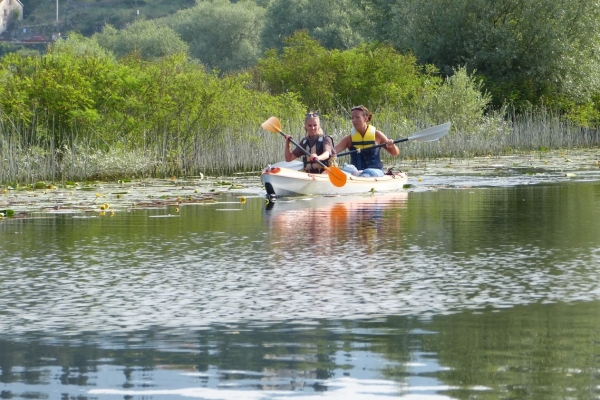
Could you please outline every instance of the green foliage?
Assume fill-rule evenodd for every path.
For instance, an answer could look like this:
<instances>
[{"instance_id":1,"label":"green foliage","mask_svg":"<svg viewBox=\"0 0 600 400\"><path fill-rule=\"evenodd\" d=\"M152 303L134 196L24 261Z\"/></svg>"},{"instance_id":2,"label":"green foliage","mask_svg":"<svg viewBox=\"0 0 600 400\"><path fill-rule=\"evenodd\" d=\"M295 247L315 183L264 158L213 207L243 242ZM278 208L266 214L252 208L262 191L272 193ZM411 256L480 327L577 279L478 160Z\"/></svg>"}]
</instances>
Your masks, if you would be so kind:
<instances>
[{"instance_id":1,"label":"green foliage","mask_svg":"<svg viewBox=\"0 0 600 400\"><path fill-rule=\"evenodd\" d=\"M0 133L0 140L22 148L18 171L37 165L42 172L54 167L53 156L85 169L93 159L80 155L86 151L102 169L102 155L136 154L138 159L152 158L143 170L185 171L229 156L226 165L239 166L240 155L230 151L231 146L243 146L245 155L266 158L259 123L273 114L296 126L307 108L326 114L325 124L347 127L347 108L362 103L377 113L377 126L392 134L395 128L408 133L420 126L452 121L454 132L467 140L505 137L504 108L489 109L492 97L498 105L512 102L523 114L529 104L548 106L580 126L597 126L600 120L600 80L599 17L589 5L600 1L501 0L447 1L443 5L431 0L407 0L401 4L390 0L279 1L207 0L159 21L137 20L122 31L110 25L90 39L73 32L49 46L44 56L33 45L19 48L2 43L0 65L0 127L10 127ZM273 47L260 58L260 33L267 44L271 39ZM386 39L397 47L375 41L376 37ZM19 133L5 141L4 132ZM360 44L364 37L374 41Z\"/></svg>"},{"instance_id":2,"label":"green foliage","mask_svg":"<svg viewBox=\"0 0 600 400\"><path fill-rule=\"evenodd\" d=\"M347 51L327 50L305 32L300 31L286 40L287 45L281 54L274 50L268 51L265 58L260 60L257 69L257 79L265 83L272 93L281 93L292 92L297 93L308 108L329 112L337 107L364 104L373 107L385 103L403 105L414 99L425 87L427 81L436 80L433 76L422 72L414 57L401 55L388 46L379 44L363 45Z\"/></svg>"},{"instance_id":3,"label":"green foliage","mask_svg":"<svg viewBox=\"0 0 600 400\"><path fill-rule=\"evenodd\" d=\"M467 73L466 68L462 67L457 69L452 76L445 79L445 84L437 87L436 90L426 92L421 101L421 107L427 110L427 115L437 122L451 121L455 129L466 132L473 132L477 127L481 125L484 118L484 112L490 104L491 98L490 94L483 93L482 86L482 82L475 77Z\"/></svg>"},{"instance_id":4,"label":"green foliage","mask_svg":"<svg viewBox=\"0 0 600 400\"><path fill-rule=\"evenodd\" d=\"M138 19L150 20L167 16L187 7L191 7L195 4L195 0L112 0L108 1L100 0L81 0L65 2L61 0L59 4L59 30L64 31L70 30L78 32L88 37L101 31L107 23L118 29L123 29ZM24 5L25 20L19 24L26 26L45 24L55 27L56 1L38 0L29 1L21 0Z\"/></svg>"},{"instance_id":5,"label":"green foliage","mask_svg":"<svg viewBox=\"0 0 600 400\"><path fill-rule=\"evenodd\" d=\"M298 32L286 41L288 46L284 48L281 55L274 49L267 52L265 58L260 60L256 71L258 80L264 82L272 93L282 94L288 92L297 93L308 108L323 111L331 109L334 104L334 95L333 86L337 75L333 61L332 52L325 49L314 39L310 38L306 32Z\"/></svg>"},{"instance_id":6,"label":"green foliage","mask_svg":"<svg viewBox=\"0 0 600 400\"><path fill-rule=\"evenodd\" d=\"M437 76L437 69L425 69L418 65L415 57L411 55L402 55L389 46L375 43L370 45L364 44L344 52L336 53L335 59L340 71L334 90L339 103L350 105L364 104L374 108L382 104L393 104L400 107L414 103L418 97L432 85L436 86L442 83Z\"/></svg>"},{"instance_id":7,"label":"green foliage","mask_svg":"<svg viewBox=\"0 0 600 400\"><path fill-rule=\"evenodd\" d=\"M89 38L94 34L102 31L107 24L123 30L129 24L137 20L134 10L129 10L116 8L108 10L105 8L95 8L87 7L73 10L70 17L76 22L69 25L69 29L78 31ZM80 21L87 21L85 25Z\"/></svg>"},{"instance_id":8,"label":"green foliage","mask_svg":"<svg viewBox=\"0 0 600 400\"><path fill-rule=\"evenodd\" d=\"M18 140L25 148L34 145L55 149L62 153L83 147L103 151L116 147L127 149L153 149L160 146L164 154L172 154L179 166L200 156L198 143L205 140L217 142L221 141L223 132L252 124L258 127L267 116L278 114L300 113L303 108L293 95L273 96L250 89L250 74L241 74L221 78L214 73L208 73L201 65L189 61L186 54L176 54L152 61L144 60L134 55L118 60L94 41L74 34L67 40L54 44L46 56L26 57L11 53L0 61L0 107L2 119L21 126L23 134ZM78 157L69 152L69 157Z\"/></svg>"},{"instance_id":9,"label":"green foliage","mask_svg":"<svg viewBox=\"0 0 600 400\"><path fill-rule=\"evenodd\" d=\"M185 42L189 44L190 55L199 60L210 69L216 69L222 72L226 72L243 70L255 65L260 53L260 40L259 33L262 29L264 18L264 9L251 1L232 3L227 0L208 0L206 1L198 1L195 7L180 11L173 16L165 19L165 23L177 32Z\"/></svg>"},{"instance_id":10,"label":"green foliage","mask_svg":"<svg viewBox=\"0 0 600 400\"><path fill-rule=\"evenodd\" d=\"M103 99L98 92L109 91L114 84L114 77L111 73L113 61L110 57L98 58L98 52L81 53L81 46L69 47L69 43L64 42L44 56L24 57L17 54L12 54L5 57L0 65L4 77L5 95L0 101L1 108L8 114L18 115L20 120L35 127L32 131L38 134L30 137L28 141L33 142L55 133L52 142L61 142L60 131L69 130L75 123L92 130L98 120L97 107L104 106ZM76 37L71 42L82 44ZM44 126L56 128L39 129Z\"/></svg>"},{"instance_id":11,"label":"green foliage","mask_svg":"<svg viewBox=\"0 0 600 400\"><path fill-rule=\"evenodd\" d=\"M24 46L8 43L3 42L1 43L0 44L0 57L10 53L16 52L20 50L24 50Z\"/></svg>"},{"instance_id":12,"label":"green foliage","mask_svg":"<svg viewBox=\"0 0 600 400\"><path fill-rule=\"evenodd\" d=\"M376 48L376 42L389 44L401 54L414 54L420 66L435 65L443 76L451 76L457 67L465 67L468 73L476 72L495 107L511 104L524 111L529 105L545 105L568 114L573 121L589 126L597 123L600 110L600 0L405 0L401 2L393 0L138 0L103 1L85 0L70 2L57 27L54 22L54 2L25 1L25 22L11 17L9 23L15 23L12 37L19 37L20 27L32 26L47 37L54 31L70 29L90 36L119 57L134 53L148 60L186 52L211 70L217 70L221 73L235 73L253 68L259 59L267 60L277 53L263 51L270 48L281 52L288 45L285 40L298 31L304 31L328 52L339 51L339 56L316 49L314 56L307 47L302 56L327 63L328 70L306 65L304 59L298 62L306 74L314 73L314 77L302 77L308 88L287 80L277 83L265 78L270 90L281 93L293 89L312 104L343 105L357 102L352 97L364 98L366 92L393 93L387 99L377 99L375 103L413 98L415 93L396 81L400 78L395 74L386 85L384 76L355 80L349 69L379 69L381 60L370 60L368 66L340 65L336 57L358 57L344 52ZM0 44L0 55L17 52L24 57L34 57L45 51L45 44L18 46ZM348 83L339 77L345 74L351 78Z\"/></svg>"},{"instance_id":13,"label":"green foliage","mask_svg":"<svg viewBox=\"0 0 600 400\"><path fill-rule=\"evenodd\" d=\"M415 54L421 64L435 64L443 75L449 76L457 66L465 66L468 72L477 71L497 107L506 102L520 107L529 104L547 104L581 116L590 114L581 110L589 108L600 89L600 53L599 49L600 9L598 0L555 1L551 0L451 0L440 3L433 0L407 0L400 3L392 0L274 0L252 1L202 0L195 3L191 0L179 0L168 2L160 0L113 2L109 8L102 2L83 0L72 7L71 19L77 16L87 21L86 29L93 31L104 28L95 38L119 57L136 51L148 59L184 52L183 41L189 45L191 55L210 68L229 73L253 67L263 48L283 49L286 38L299 30L304 30L327 50L352 50L360 44L382 42L389 43L402 52ZM51 14L52 4L36 3L27 6L26 13ZM173 37L172 32L163 35L164 23L174 29L181 38ZM145 19L158 16L168 16L154 24Z\"/></svg>"},{"instance_id":14,"label":"green foliage","mask_svg":"<svg viewBox=\"0 0 600 400\"><path fill-rule=\"evenodd\" d=\"M444 74L451 74L454 67L463 65L470 71L476 70L486 78L486 87L492 92L496 105L507 100L520 104L530 101L537 102L542 98L566 96L581 99L589 99L591 95L599 90L598 33L600 29L600 8L598 0L534 0L477 0L473 1L455 0L440 2L433 0L408 0L401 3L385 1L388 9L387 24L393 34L389 37L397 49L413 51L421 62L436 64Z\"/></svg>"},{"instance_id":15,"label":"green foliage","mask_svg":"<svg viewBox=\"0 0 600 400\"><path fill-rule=\"evenodd\" d=\"M328 49L349 49L364 41L358 29L365 22L364 15L355 5L355 0L331 0L327 1L315 0L273 0L268 6L262 38L264 48L275 48L280 50L284 47L286 38L301 30L306 30L310 36L317 40Z\"/></svg>"},{"instance_id":16,"label":"green foliage","mask_svg":"<svg viewBox=\"0 0 600 400\"><path fill-rule=\"evenodd\" d=\"M100 46L96 39L87 38L80 34L75 32L68 32L67 39L55 41L49 49L49 54L68 53L75 57L79 56L84 57L95 57L101 59L109 59L114 62L115 60L113 53Z\"/></svg>"},{"instance_id":17,"label":"green foliage","mask_svg":"<svg viewBox=\"0 0 600 400\"><path fill-rule=\"evenodd\" d=\"M179 37L177 33L167 26L153 21L139 20L122 30L118 30L109 25L104 26L102 33L96 34L93 37L101 46L109 50L119 57L134 53L139 53L142 58L149 59L156 59L174 54L183 53L188 53L188 45Z\"/></svg>"},{"instance_id":18,"label":"green foliage","mask_svg":"<svg viewBox=\"0 0 600 400\"><path fill-rule=\"evenodd\" d=\"M566 119L579 126L588 128L592 128L600 126L600 91L588 102L577 102L567 98L562 98L556 99L555 103L553 104L556 109L561 110L564 112ZM549 108L552 104L547 104Z\"/></svg>"}]
</instances>

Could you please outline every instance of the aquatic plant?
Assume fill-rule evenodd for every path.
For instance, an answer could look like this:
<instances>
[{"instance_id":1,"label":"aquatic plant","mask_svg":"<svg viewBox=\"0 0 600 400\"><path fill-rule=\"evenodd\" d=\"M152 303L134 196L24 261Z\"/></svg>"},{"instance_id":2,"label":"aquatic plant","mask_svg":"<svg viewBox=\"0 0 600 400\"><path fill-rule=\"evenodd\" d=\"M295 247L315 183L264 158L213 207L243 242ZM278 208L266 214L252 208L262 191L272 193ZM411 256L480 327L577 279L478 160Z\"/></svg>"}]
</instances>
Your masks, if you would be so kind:
<instances>
[{"instance_id":1,"label":"aquatic plant","mask_svg":"<svg viewBox=\"0 0 600 400\"><path fill-rule=\"evenodd\" d=\"M0 125L0 182L32 183L46 181L114 180L128 178L204 175L228 175L245 171L259 171L267 164L281 161L284 141L248 121L243 127L223 127L219 140L206 137L199 131L193 135L193 150L186 148L184 143L166 143L149 134L147 142L139 148L127 149L118 143L109 144L108 149L99 149L87 142L79 141L56 148L49 142L27 147L17 139L28 134L13 123L13 129L5 129L8 124ZM402 144L400 158L393 159L384 154L385 163L407 162L411 160L430 160L441 157L464 158L479 156L512 154L550 149L588 148L600 145L600 136L597 130L577 126L547 109L538 108L519 115L509 110L491 112L482 116L478 124L462 129L453 128L450 134L437 142ZM391 138L401 138L439 122L444 122L385 109L375 111L374 124ZM343 109L338 114L321 116L323 127L337 142L349 131L350 125ZM303 134L301 116L296 115L292 118L282 118L283 129L299 139ZM425 125L424 120L432 121ZM245 132L239 135L239 129Z\"/></svg>"}]
</instances>

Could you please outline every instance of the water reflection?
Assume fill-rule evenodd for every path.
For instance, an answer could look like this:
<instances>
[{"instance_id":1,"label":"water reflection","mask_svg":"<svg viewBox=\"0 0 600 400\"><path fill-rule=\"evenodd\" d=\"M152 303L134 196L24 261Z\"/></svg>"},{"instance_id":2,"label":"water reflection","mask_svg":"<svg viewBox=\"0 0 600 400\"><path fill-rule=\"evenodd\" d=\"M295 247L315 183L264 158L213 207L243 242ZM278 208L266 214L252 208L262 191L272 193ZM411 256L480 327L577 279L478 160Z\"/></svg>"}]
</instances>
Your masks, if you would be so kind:
<instances>
[{"instance_id":1,"label":"water reflection","mask_svg":"<svg viewBox=\"0 0 600 400\"><path fill-rule=\"evenodd\" d=\"M398 193L376 194L361 196L345 196L306 198L286 200L279 200L267 206L265 213L268 232L271 236L295 240L294 244L302 245L296 241L304 242L304 246L310 246L310 253L305 256L314 260L316 256L330 257L335 260L341 256L350 257L354 254L358 254L362 257L375 256L386 237L384 229L391 229L395 232L400 232L401 215L399 211L407 207L408 191ZM285 249L286 241L281 241L281 247ZM338 248L343 243L345 248Z\"/></svg>"},{"instance_id":2,"label":"water reflection","mask_svg":"<svg viewBox=\"0 0 600 400\"><path fill-rule=\"evenodd\" d=\"M293 391L312 396L324 392L332 398L353 392L373 397L397 394L460 397L552 398L597 396L598 367L597 314L600 296L600 232L596 227L600 216L600 186L596 183L564 183L555 185L432 191L382 195L278 201L267 207L262 197L249 195L243 204L233 195L223 195L213 203L183 205L176 214L170 207L118 212L112 217L62 214L46 218L4 220L0 225L0 392L2 396L44 398L51 392L93 398L105 396L233 398L242 391L245 398L285 398Z\"/></svg>"},{"instance_id":3,"label":"water reflection","mask_svg":"<svg viewBox=\"0 0 600 400\"><path fill-rule=\"evenodd\" d=\"M532 305L491 312L466 312L424 320L411 317L390 317L368 320L324 320L305 323L215 325L205 330L175 333L164 328L122 335L93 334L50 338L31 334L27 340L0 339L0 379L3 397L47 398L46 393L58 393L70 397L110 398L115 395L132 398L183 398L226 399L241 398L271 399L323 397L328 399L355 398L385 398L402 395L407 398L449 399L482 397L487 398L596 398L600 393L597 385L600 350L596 337L600 324L597 313L600 302Z\"/></svg>"},{"instance_id":4,"label":"water reflection","mask_svg":"<svg viewBox=\"0 0 600 400\"><path fill-rule=\"evenodd\" d=\"M194 329L220 322L308 320L322 318L369 318L380 315L433 315L487 307L507 307L528 303L598 299L600 278L594 271L600 257L600 234L595 225L600 216L597 185L583 184L498 189L450 190L382 196L331 198L277 202L268 210L262 198L249 198L245 205L225 199L220 203L182 207L178 217L152 218L171 213L167 210L140 210L107 218L77 219L65 214L53 218L3 222L4 241L0 253L0 283L3 295L0 299L0 332L24 333L30 331L66 332L133 331L160 326L175 329Z\"/></svg>"}]
</instances>

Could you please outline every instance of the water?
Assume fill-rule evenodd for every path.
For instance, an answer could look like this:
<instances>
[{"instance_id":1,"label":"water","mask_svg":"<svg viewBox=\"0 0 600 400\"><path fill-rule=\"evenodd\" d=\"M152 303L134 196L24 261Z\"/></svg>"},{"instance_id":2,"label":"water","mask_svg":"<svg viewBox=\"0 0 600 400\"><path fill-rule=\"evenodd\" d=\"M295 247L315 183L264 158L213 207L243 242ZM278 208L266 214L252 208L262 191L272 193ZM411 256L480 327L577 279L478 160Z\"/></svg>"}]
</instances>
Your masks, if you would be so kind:
<instances>
[{"instance_id":1,"label":"water","mask_svg":"<svg viewBox=\"0 0 600 400\"><path fill-rule=\"evenodd\" d=\"M0 398L55 399L235 399L374 398L437 399L584 399L600 397L600 275L596 272L600 261L600 186L596 180L512 185L440 177L432 188L386 195L280 200L266 205L259 188L216 196L216 203L115 210L114 216L85 212L63 214L33 213L27 219L5 219L0 226Z\"/></svg>"}]
</instances>

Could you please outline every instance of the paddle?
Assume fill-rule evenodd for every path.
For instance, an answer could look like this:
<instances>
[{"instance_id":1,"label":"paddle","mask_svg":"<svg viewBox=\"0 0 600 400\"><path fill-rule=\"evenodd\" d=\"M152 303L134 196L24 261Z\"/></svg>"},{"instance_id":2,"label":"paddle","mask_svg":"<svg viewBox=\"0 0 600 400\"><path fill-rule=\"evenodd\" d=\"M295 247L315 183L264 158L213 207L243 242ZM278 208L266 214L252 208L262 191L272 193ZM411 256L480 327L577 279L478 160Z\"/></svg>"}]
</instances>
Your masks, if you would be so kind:
<instances>
[{"instance_id":1,"label":"paddle","mask_svg":"<svg viewBox=\"0 0 600 400\"><path fill-rule=\"evenodd\" d=\"M322 166L328 173L330 181L333 185L337 187L343 187L346 183L347 177L345 173L336 167L329 167L324 164L319 160L315 160L318 164ZM287 136L282 132L280 121L274 115L260 125L264 129L274 133L280 133L283 137ZM308 158L312 155L309 152L292 139L290 141L297 147L301 149Z\"/></svg>"},{"instance_id":2,"label":"paddle","mask_svg":"<svg viewBox=\"0 0 600 400\"><path fill-rule=\"evenodd\" d=\"M393 143L398 143L411 140L424 142L437 140L446 135L449 131L451 123L447 123L431 127L416 133L410 137L396 140ZM302 169L303 165L302 161L295 160L290 162L281 161L270 166L273 167L277 167L298 170ZM353 150L351 151L343 152L337 155L338 157L350 154L359 150ZM385 142L384 144L377 145L369 148L381 147L385 146Z\"/></svg>"},{"instance_id":3,"label":"paddle","mask_svg":"<svg viewBox=\"0 0 600 400\"><path fill-rule=\"evenodd\" d=\"M394 140L394 144L407 141L416 141L425 142L437 140L446 135L449 131L451 126L451 122L447 122L447 123L431 127L418 132L411 136L407 138L400 139ZM355 152L359 151L359 149L355 149L337 154L337 158L338 157L351 154ZM366 148L360 150L365 150L372 149L385 146L388 143L383 143L377 145Z\"/></svg>"}]
</instances>

